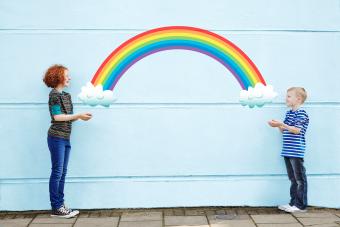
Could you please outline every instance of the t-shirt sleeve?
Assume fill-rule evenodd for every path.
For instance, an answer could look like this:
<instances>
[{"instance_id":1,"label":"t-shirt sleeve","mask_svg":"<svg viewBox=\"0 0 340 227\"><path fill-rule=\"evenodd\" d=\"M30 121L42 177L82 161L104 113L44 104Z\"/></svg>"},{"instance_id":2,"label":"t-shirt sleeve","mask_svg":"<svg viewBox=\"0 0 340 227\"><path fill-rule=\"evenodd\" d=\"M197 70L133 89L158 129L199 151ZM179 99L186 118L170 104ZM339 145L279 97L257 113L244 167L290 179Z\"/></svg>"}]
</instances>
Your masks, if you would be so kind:
<instances>
[{"instance_id":1,"label":"t-shirt sleeve","mask_svg":"<svg viewBox=\"0 0 340 227\"><path fill-rule=\"evenodd\" d=\"M306 128L309 122L309 119L307 113L304 111L302 111L298 113L297 114L294 126L301 129Z\"/></svg>"},{"instance_id":2,"label":"t-shirt sleeve","mask_svg":"<svg viewBox=\"0 0 340 227\"><path fill-rule=\"evenodd\" d=\"M57 115L62 114L61 108L61 104L60 99L56 96L51 96L50 98L50 102L51 110L50 110L52 115Z\"/></svg>"},{"instance_id":3,"label":"t-shirt sleeve","mask_svg":"<svg viewBox=\"0 0 340 227\"><path fill-rule=\"evenodd\" d=\"M287 119L288 121L288 111L285 116L285 118L283 122L284 124L288 124Z\"/></svg>"}]
</instances>

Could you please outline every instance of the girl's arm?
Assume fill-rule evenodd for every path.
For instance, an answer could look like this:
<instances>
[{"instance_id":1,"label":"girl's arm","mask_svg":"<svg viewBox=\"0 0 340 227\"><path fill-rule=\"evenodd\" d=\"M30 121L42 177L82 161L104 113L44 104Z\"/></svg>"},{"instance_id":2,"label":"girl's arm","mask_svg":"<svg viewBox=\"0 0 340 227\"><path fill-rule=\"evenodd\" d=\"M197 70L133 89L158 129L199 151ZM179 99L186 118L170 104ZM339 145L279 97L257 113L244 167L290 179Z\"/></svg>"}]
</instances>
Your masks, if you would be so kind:
<instances>
[{"instance_id":1,"label":"girl's arm","mask_svg":"<svg viewBox=\"0 0 340 227\"><path fill-rule=\"evenodd\" d=\"M77 114L58 114L53 116L55 121L75 121L80 119L86 121L92 118L92 114L88 113L81 113Z\"/></svg>"}]
</instances>

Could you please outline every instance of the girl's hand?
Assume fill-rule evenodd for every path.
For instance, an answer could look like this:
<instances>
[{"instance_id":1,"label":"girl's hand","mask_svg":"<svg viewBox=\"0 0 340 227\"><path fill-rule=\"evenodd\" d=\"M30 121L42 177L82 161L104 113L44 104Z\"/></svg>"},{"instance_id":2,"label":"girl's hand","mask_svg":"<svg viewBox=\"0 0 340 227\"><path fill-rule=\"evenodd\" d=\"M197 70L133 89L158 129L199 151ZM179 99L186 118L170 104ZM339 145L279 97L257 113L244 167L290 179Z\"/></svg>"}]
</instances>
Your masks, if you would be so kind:
<instances>
[{"instance_id":1,"label":"girl's hand","mask_svg":"<svg viewBox=\"0 0 340 227\"><path fill-rule=\"evenodd\" d=\"M87 121L91 119L92 118L92 114L90 113L80 113L79 115L79 119L84 120L82 121Z\"/></svg>"}]
</instances>

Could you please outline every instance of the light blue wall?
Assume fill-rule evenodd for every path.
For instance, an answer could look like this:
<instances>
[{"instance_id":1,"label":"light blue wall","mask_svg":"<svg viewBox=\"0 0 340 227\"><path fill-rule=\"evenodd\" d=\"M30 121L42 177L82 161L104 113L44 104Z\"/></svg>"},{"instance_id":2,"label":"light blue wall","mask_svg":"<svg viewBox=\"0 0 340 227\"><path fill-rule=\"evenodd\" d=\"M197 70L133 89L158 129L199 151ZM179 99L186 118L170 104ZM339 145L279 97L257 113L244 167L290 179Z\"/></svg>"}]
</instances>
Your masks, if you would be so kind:
<instances>
[{"instance_id":1,"label":"light blue wall","mask_svg":"<svg viewBox=\"0 0 340 227\"><path fill-rule=\"evenodd\" d=\"M338 126L340 121L340 63L340 0L214 0L210 1L196 0L181 1L129 0L125 1L95 0L56 1L36 0L0 0L0 153L0 210L20 210L49 209L48 182L50 171L50 157L46 142L46 134L50 121L46 103L49 91L42 83L42 76L47 67L55 63L61 63L69 67L73 85L68 90L73 96L76 111L91 111L94 116L93 121L74 123L72 139L72 151L66 189L66 200L72 207L83 208L165 207L182 206L274 206L288 201L289 183L286 176L283 160L279 155L281 144L280 134L266 125L266 121L273 118L283 119L286 109L283 100L287 88L291 86L304 86L310 95L305 106L310 116L310 124L307 135L308 146L305 160L309 184L309 204L315 206L340 207L340 130ZM268 83L274 86L279 95L275 102L260 109L244 108L238 104L239 85L229 72L220 64L204 55L186 51L168 51L149 56L132 67L120 81L114 92L119 101L109 108L91 108L81 105L76 98L81 86L90 80L104 59L122 42L143 31L153 28L168 25L196 26L214 31L235 43L254 61Z\"/></svg>"}]
</instances>

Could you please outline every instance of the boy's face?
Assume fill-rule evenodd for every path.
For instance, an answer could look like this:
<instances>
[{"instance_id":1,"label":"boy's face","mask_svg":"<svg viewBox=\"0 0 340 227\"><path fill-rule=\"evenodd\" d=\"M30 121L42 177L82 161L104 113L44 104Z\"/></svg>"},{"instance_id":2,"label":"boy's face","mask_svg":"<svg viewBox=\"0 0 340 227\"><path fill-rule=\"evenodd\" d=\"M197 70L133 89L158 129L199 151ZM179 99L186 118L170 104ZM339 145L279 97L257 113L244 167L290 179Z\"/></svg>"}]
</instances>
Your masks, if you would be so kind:
<instances>
[{"instance_id":1,"label":"boy's face","mask_svg":"<svg viewBox=\"0 0 340 227\"><path fill-rule=\"evenodd\" d=\"M295 107L301 103L301 99L297 96L295 91L288 91L286 97L286 105L289 107Z\"/></svg>"}]
</instances>

